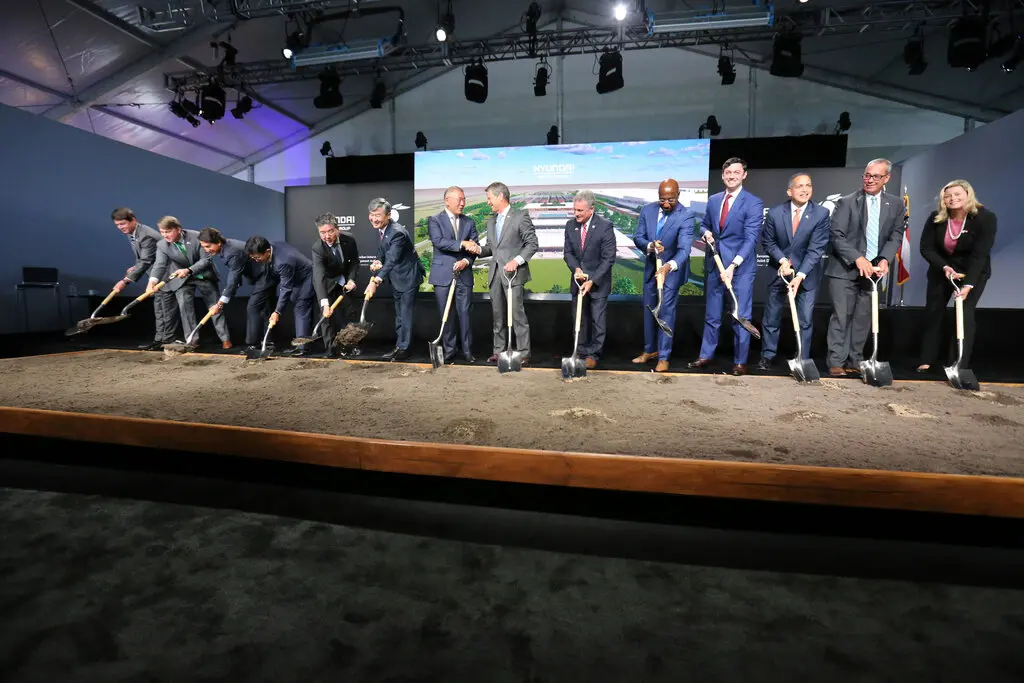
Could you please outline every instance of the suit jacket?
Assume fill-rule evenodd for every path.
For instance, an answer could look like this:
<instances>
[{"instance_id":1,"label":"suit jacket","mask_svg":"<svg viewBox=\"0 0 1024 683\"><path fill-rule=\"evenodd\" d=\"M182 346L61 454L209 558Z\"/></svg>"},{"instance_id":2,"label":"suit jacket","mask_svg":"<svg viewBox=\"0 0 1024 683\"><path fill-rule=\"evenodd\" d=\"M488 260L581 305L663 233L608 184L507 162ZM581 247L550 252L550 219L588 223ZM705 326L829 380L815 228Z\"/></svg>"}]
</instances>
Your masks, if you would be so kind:
<instances>
[{"instance_id":1,"label":"suit jacket","mask_svg":"<svg viewBox=\"0 0 1024 683\"><path fill-rule=\"evenodd\" d=\"M744 261L736 270L756 270L756 245L760 236L764 218L763 201L742 187L731 203L724 225L719 225L725 192L719 192L709 198L701 231L711 231L724 266L728 267L738 254ZM706 263L712 263L709 258Z\"/></svg>"},{"instance_id":2,"label":"suit jacket","mask_svg":"<svg viewBox=\"0 0 1024 683\"><path fill-rule=\"evenodd\" d=\"M570 270L569 288L572 293L576 293L577 286L572 275L580 267L593 283L589 295L595 298L607 297L611 293L612 270L616 254L616 239L613 224L607 219L594 214L591 219L588 230L586 244L582 245L581 225L573 218L566 222L563 254L564 260Z\"/></svg>"},{"instance_id":3,"label":"suit jacket","mask_svg":"<svg viewBox=\"0 0 1024 683\"><path fill-rule=\"evenodd\" d=\"M216 269L210 256L203 251L199 241L197 231L183 229L179 238L179 242L174 244L168 242L161 237L157 243L155 263L150 273L150 277L157 280L162 280L170 276L175 270L186 268L190 270L193 275L202 275L204 279L215 282L219 279ZM185 250L184 254L175 244L184 244Z\"/></svg>"},{"instance_id":4,"label":"suit jacket","mask_svg":"<svg viewBox=\"0 0 1024 683\"><path fill-rule=\"evenodd\" d=\"M960 281L961 285L969 284L975 286L982 280L991 274L991 253L997 231L997 215L981 206L976 214L968 215L963 226L963 231L951 255L945 251L944 240L948 222L934 223L937 211L930 214L921 232L920 251L930 267L941 271L946 264L952 267L958 272L965 274L964 280Z\"/></svg>"},{"instance_id":5,"label":"suit jacket","mask_svg":"<svg viewBox=\"0 0 1024 683\"><path fill-rule=\"evenodd\" d=\"M680 204L668 215L659 236L657 229L660 206L656 201L644 206L639 214L637 227L634 236L634 244L645 256L644 282L653 282L656 275L656 255L647 251L648 245L657 239L661 241L665 249L662 255L663 264L673 260L679 269L666 275L665 287L670 289L675 288L688 281L690 252L694 237L695 212Z\"/></svg>"},{"instance_id":6,"label":"suit jacket","mask_svg":"<svg viewBox=\"0 0 1024 683\"><path fill-rule=\"evenodd\" d=\"M457 236L446 210L428 218L428 235L433 247L433 256L428 283L437 286L448 286L451 282L454 264L463 259L467 259L471 267L477 256L462 249L461 242L468 240L476 242L479 238L474 219L464 214L460 216ZM470 287L474 286L471 268L465 268L459 274L459 280Z\"/></svg>"},{"instance_id":7,"label":"suit jacket","mask_svg":"<svg viewBox=\"0 0 1024 683\"><path fill-rule=\"evenodd\" d=\"M865 194L862 190L840 197L832 216L830 230L829 261L824 272L827 276L855 280L860 274L854 263L858 257L866 256L866 237L867 215ZM892 266L905 230L903 201L898 197L883 191L880 195L881 204L879 214L878 259L884 259Z\"/></svg>"},{"instance_id":8,"label":"suit jacket","mask_svg":"<svg viewBox=\"0 0 1024 683\"><path fill-rule=\"evenodd\" d=\"M245 250L245 242L234 239L226 238L219 255L224 261L228 274L220 299L225 302L234 297L242 283L243 277L247 277L254 286L265 281L265 265L252 261Z\"/></svg>"},{"instance_id":9,"label":"suit jacket","mask_svg":"<svg viewBox=\"0 0 1024 683\"><path fill-rule=\"evenodd\" d=\"M792 226L792 203L788 201L770 209L765 217L762 233L762 244L776 270L784 257L789 259L795 272L804 274L803 288L808 289L816 288L821 279L823 269L819 265L830 238L830 217L828 209L809 201L803 211L795 235Z\"/></svg>"},{"instance_id":10,"label":"suit jacket","mask_svg":"<svg viewBox=\"0 0 1024 683\"><path fill-rule=\"evenodd\" d=\"M127 274L126 278L133 282L137 282L155 263L157 243L163 240L158 231L138 222L133 239L129 237L131 247L136 260L135 264Z\"/></svg>"},{"instance_id":11,"label":"suit jacket","mask_svg":"<svg viewBox=\"0 0 1024 683\"><path fill-rule=\"evenodd\" d=\"M393 289L400 292L412 291L418 289L425 275L425 271L414 246L412 239L404 226L390 221L384 231L376 257L384 267L375 274L383 280L389 280Z\"/></svg>"},{"instance_id":12,"label":"suit jacket","mask_svg":"<svg viewBox=\"0 0 1024 683\"><path fill-rule=\"evenodd\" d=\"M318 300L327 299L333 284L343 275L347 281L354 281L358 270L359 262L359 256L356 241L352 236L341 232L336 245L342 257L335 256L334 249L327 246L323 240L318 239L312 246L313 283Z\"/></svg>"},{"instance_id":13,"label":"suit jacket","mask_svg":"<svg viewBox=\"0 0 1024 683\"><path fill-rule=\"evenodd\" d=\"M272 241L272 257L268 264L268 271L278 280L278 299L275 312L281 314L289 302L292 302L303 285L312 278L313 272L311 260L306 257L293 246L283 241Z\"/></svg>"},{"instance_id":14,"label":"suit jacket","mask_svg":"<svg viewBox=\"0 0 1024 683\"><path fill-rule=\"evenodd\" d=\"M493 257L489 266L488 285L492 287L498 274L503 271L505 264L519 256L522 261L515 277L515 285L521 285L530 281L529 261L538 249L538 242L534 226L529 216L521 211L510 207L503 224L499 241L494 239L497 215L493 215L488 218L486 225L487 243L481 246L481 257Z\"/></svg>"}]
</instances>

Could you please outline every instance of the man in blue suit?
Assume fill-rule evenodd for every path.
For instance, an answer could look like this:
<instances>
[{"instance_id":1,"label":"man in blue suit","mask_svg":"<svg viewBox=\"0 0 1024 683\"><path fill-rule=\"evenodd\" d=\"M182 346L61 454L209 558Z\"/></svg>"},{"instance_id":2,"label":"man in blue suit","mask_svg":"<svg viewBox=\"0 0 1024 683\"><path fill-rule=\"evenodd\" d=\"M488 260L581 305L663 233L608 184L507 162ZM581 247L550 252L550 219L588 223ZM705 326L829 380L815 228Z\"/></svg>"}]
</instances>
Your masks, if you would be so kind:
<instances>
[{"instance_id":1,"label":"man in blue suit","mask_svg":"<svg viewBox=\"0 0 1024 683\"><path fill-rule=\"evenodd\" d=\"M313 271L311 260L291 245L283 241L271 242L261 236L252 236L246 241L245 250L251 259L257 263L264 264L269 275L277 280L278 290L275 311L270 315L269 322L275 325L288 304L294 303L295 337L309 337L312 330L311 316L316 303L312 277ZM307 345L299 345L281 354L301 356L308 354Z\"/></svg>"},{"instance_id":2,"label":"man in blue suit","mask_svg":"<svg viewBox=\"0 0 1024 683\"><path fill-rule=\"evenodd\" d=\"M383 356L382 360L394 361L409 359L413 319L415 294L423 280L425 272L417 254L412 239L405 227L391 221L391 204L385 198L375 198L368 205L370 223L379 233L379 244L376 259L369 267L373 275L365 291L372 297L381 283L388 279L392 287L395 310L397 339L395 348Z\"/></svg>"},{"instance_id":3,"label":"man in blue suit","mask_svg":"<svg viewBox=\"0 0 1024 683\"><path fill-rule=\"evenodd\" d=\"M586 296L581 311L581 321L579 355L584 358L587 369L595 369L602 352L606 333L605 321L608 295L611 291L612 270L616 253L616 241L614 228L611 221L594 213L595 194L589 190L582 190L574 198L574 217L566 222L563 257L572 274L570 284L575 312L577 296ZM572 321L575 329L575 314Z\"/></svg>"},{"instance_id":4,"label":"man in blue suit","mask_svg":"<svg viewBox=\"0 0 1024 683\"><path fill-rule=\"evenodd\" d=\"M757 267L755 250L763 222L763 201L743 189L742 184L747 175L747 163L740 158L731 157L723 165L722 177L726 190L710 197L702 226L704 241L716 245L725 267L725 280L731 283L737 299L740 316L749 320L751 314L753 286ZM705 324L699 357L688 364L688 368L704 368L711 364L718 342L724 304L732 306L731 297L727 297L726 287L708 250L705 260L705 293L706 301ZM746 374L751 335L733 318L734 336L734 364L731 373L738 376Z\"/></svg>"},{"instance_id":5,"label":"man in blue suit","mask_svg":"<svg viewBox=\"0 0 1024 683\"><path fill-rule=\"evenodd\" d=\"M453 186L445 190L444 199L445 209L438 214L428 218L428 235L433 247L433 258L428 282L434 286L435 295L442 318L453 281L456 288L453 302L459 325L459 339L464 360L468 363L476 362L471 350L472 344L470 317L470 306L473 283L472 266L476 258L478 235L473 218L462 214L465 204L465 194L461 188ZM456 353L456 338L454 325L446 323L442 336L446 364L452 362Z\"/></svg>"},{"instance_id":6,"label":"man in blue suit","mask_svg":"<svg viewBox=\"0 0 1024 683\"><path fill-rule=\"evenodd\" d=\"M199 233L198 238L203 249L209 256L219 255L224 261L228 275L216 307L219 313L236 294L243 282L244 277L254 286L247 300L246 346L251 347L260 343L264 321L268 317L274 304L274 279L266 277L265 267L249 258L242 241L224 237L217 228L205 227Z\"/></svg>"},{"instance_id":7,"label":"man in blue suit","mask_svg":"<svg viewBox=\"0 0 1024 683\"><path fill-rule=\"evenodd\" d=\"M656 372L668 372L673 340L660 329L648 307L652 309L657 305L658 281L663 282L663 302L658 316L673 330L676 313L676 304L679 288L688 281L689 256L694 234L695 214L678 202L679 186L675 179L666 179L658 186L659 201L645 205L640 213L633 243L645 254L643 303L645 307L644 318L644 351L631 362L641 365L657 358ZM659 271L656 267L656 254L661 256L663 265Z\"/></svg>"},{"instance_id":8,"label":"man in blue suit","mask_svg":"<svg viewBox=\"0 0 1024 683\"><path fill-rule=\"evenodd\" d=\"M788 287L781 277L775 280L770 287L763 320L762 354L757 369L762 372L770 370L777 352L782 312L788 305L788 289L795 293L798 320L800 324L803 358L810 358L813 309L823 270L820 261L829 241L830 229L830 215L828 209L810 201L812 194L812 182L809 174L799 173L791 177L787 191L790 200L769 210L765 218L762 234L762 245L780 274L792 278Z\"/></svg>"}]
</instances>

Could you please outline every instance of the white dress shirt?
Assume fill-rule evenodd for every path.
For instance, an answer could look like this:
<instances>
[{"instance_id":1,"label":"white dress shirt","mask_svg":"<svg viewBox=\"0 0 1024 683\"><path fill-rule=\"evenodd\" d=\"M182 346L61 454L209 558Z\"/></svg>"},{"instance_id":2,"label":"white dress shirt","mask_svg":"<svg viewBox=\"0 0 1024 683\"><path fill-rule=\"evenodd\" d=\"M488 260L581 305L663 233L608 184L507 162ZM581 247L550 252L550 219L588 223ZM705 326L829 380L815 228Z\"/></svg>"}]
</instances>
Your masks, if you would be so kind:
<instances>
[{"instance_id":1,"label":"white dress shirt","mask_svg":"<svg viewBox=\"0 0 1024 683\"><path fill-rule=\"evenodd\" d=\"M497 224L497 217L500 216L502 221L502 234L507 227L506 223L511 206L507 205L504 209L497 214L495 219ZM514 259L520 267L526 263L525 259L520 255L517 254ZM494 244L492 250L497 250L497 239Z\"/></svg>"},{"instance_id":2,"label":"white dress shirt","mask_svg":"<svg viewBox=\"0 0 1024 683\"><path fill-rule=\"evenodd\" d=\"M659 208L657 221L655 222L656 227L658 223L660 223L663 216L667 216L663 209ZM675 271L678 270L678 265L675 260L671 260L666 263L670 266L671 271ZM652 241L647 244L647 249L649 252L653 251L653 246L654 242ZM666 220L667 223L667 217Z\"/></svg>"}]
</instances>

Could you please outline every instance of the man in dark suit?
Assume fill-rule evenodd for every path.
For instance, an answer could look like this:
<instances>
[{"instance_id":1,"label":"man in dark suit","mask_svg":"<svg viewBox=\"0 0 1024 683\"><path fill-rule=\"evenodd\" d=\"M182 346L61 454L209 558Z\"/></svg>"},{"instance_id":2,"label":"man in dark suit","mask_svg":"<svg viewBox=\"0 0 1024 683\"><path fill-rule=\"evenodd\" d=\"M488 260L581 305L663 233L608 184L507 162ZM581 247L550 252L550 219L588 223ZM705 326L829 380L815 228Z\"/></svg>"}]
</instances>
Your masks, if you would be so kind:
<instances>
[{"instance_id":1,"label":"man in dark suit","mask_svg":"<svg viewBox=\"0 0 1024 683\"><path fill-rule=\"evenodd\" d=\"M724 279L731 283L738 303L740 316L749 320L752 309L753 285L757 267L755 250L764 218L763 203L761 199L744 190L742 185L747 175L747 165L744 160L735 157L725 160L722 177L726 190L709 198L702 228L705 241L716 246L725 267ZM733 305L708 248L705 258L705 323L701 348L698 359L688 364L690 368L702 368L711 364L718 343L723 307ZM731 373L738 376L746 374L750 343L750 333L735 319L730 318L734 329L734 364Z\"/></svg>"},{"instance_id":2,"label":"man in dark suit","mask_svg":"<svg viewBox=\"0 0 1024 683\"><path fill-rule=\"evenodd\" d=\"M488 284L492 307L492 354L488 359L488 363L497 363L498 354L504 351L512 341L508 339L507 302L508 283L505 278L514 278L512 285L512 306L513 328L516 343L515 350L519 351L524 365L530 361L530 329L524 306L524 285L530 281L529 259L537 252L538 244L535 229L530 218L526 213L512 208L510 204L510 192L508 186L500 182L493 182L486 189L486 198L494 214L486 222L486 244L481 245L479 255L492 258L488 270Z\"/></svg>"},{"instance_id":3,"label":"man in dark suit","mask_svg":"<svg viewBox=\"0 0 1024 683\"><path fill-rule=\"evenodd\" d=\"M129 285L139 281L151 268L155 262L157 244L162 238L156 230L137 221L137 217L130 208L122 207L114 210L111 215L116 228L129 239L131 248L136 260L134 265L127 269L125 277L113 285L113 290L120 293ZM174 341L174 333L179 321L177 307L173 293L160 291L154 297L155 336L153 341L139 346L140 350L160 350L164 344Z\"/></svg>"},{"instance_id":4,"label":"man in dark suit","mask_svg":"<svg viewBox=\"0 0 1024 683\"><path fill-rule=\"evenodd\" d=\"M357 287L355 279L359 264L359 256L356 242L353 237L340 231L337 219L332 213L325 213L314 219L320 238L312 245L313 283L322 316L327 316L323 324L328 356L335 357L340 354L333 344L336 328L333 317L341 315L342 309L349 318L355 309L353 299L347 295ZM331 316L330 306L343 293L347 296ZM347 355L359 355L359 348L350 349Z\"/></svg>"},{"instance_id":5,"label":"man in dark suit","mask_svg":"<svg viewBox=\"0 0 1024 683\"><path fill-rule=\"evenodd\" d=\"M459 323L459 336L463 357L467 363L473 363L470 311L471 296L474 284L472 270L476 257L478 235L473 218L462 214L465 204L465 194L461 188L453 186L445 190L444 199L445 209L428 220L428 235L433 247L433 257L428 282L433 285L436 298L442 317L447 302L450 286L456 286L453 304ZM456 353L456 338L454 325L449 324L444 327L442 338L446 364L452 362Z\"/></svg>"},{"instance_id":6,"label":"man in dark suit","mask_svg":"<svg viewBox=\"0 0 1024 683\"><path fill-rule=\"evenodd\" d=\"M315 307L315 296L313 284L313 271L311 261L291 245L283 241L272 242L261 236L252 236L246 242L245 249L250 259L267 267L269 275L275 277L277 284L277 301L275 309L268 320L275 325L289 303L293 303L295 332L295 337L308 337L311 333L311 315ZM299 356L308 355L307 345L299 345L282 354Z\"/></svg>"},{"instance_id":7,"label":"man in dark suit","mask_svg":"<svg viewBox=\"0 0 1024 683\"><path fill-rule=\"evenodd\" d=\"M883 191L891 173L891 161L877 158L869 163L864 172L862 189L840 198L831 220L831 237L828 262L825 271L833 306L827 337L829 374L835 377L858 374L866 341L871 329L870 277L887 275L904 233L904 208L901 198Z\"/></svg>"},{"instance_id":8,"label":"man in dark suit","mask_svg":"<svg viewBox=\"0 0 1024 683\"><path fill-rule=\"evenodd\" d=\"M605 320L607 307L607 298L611 291L611 276L616 254L616 240L613 224L608 220L594 213L595 196L591 190L582 190L575 196L573 206L574 218L567 220L563 252L564 260L571 272L570 289L572 293L574 313L578 296L586 296L581 313L581 331L578 354L585 359L587 369L596 368L603 349L606 332ZM575 327L575 315L573 315L573 330Z\"/></svg>"},{"instance_id":9,"label":"man in dark suit","mask_svg":"<svg viewBox=\"0 0 1024 683\"><path fill-rule=\"evenodd\" d=\"M780 333L780 323L783 309L788 307L788 291L793 290L799 320L803 358L810 358L813 309L822 274L821 259L829 240L830 218L828 209L812 202L812 180L808 174L798 173L791 177L786 191L791 200L774 207L766 214L762 234L763 247L780 276L792 277L788 286L780 277L770 284L763 320L762 354L758 366L759 371L769 371L776 355Z\"/></svg>"},{"instance_id":10,"label":"man in dark suit","mask_svg":"<svg viewBox=\"0 0 1024 683\"><path fill-rule=\"evenodd\" d=\"M379 286L386 280L391 284L395 309L396 346L381 359L391 361L409 359L413 322L415 295L425 275L425 270L416 251L411 237L405 227L391 221L391 204L385 198L375 198L368 205L370 223L379 233L379 244L376 260L371 263L370 270L374 274L366 290L372 298Z\"/></svg>"},{"instance_id":11,"label":"man in dark suit","mask_svg":"<svg viewBox=\"0 0 1024 683\"><path fill-rule=\"evenodd\" d=\"M267 269L262 265L251 260L245 250L245 242L225 237L215 228L207 227L199 231L198 239L204 251L211 257L219 255L223 260L228 273L226 282L216 305L219 314L236 294L244 279L249 281L253 288L247 300L246 327L245 343L249 348L260 343L265 323L274 305L275 278L268 276Z\"/></svg>"},{"instance_id":12,"label":"man in dark suit","mask_svg":"<svg viewBox=\"0 0 1024 683\"><path fill-rule=\"evenodd\" d=\"M172 275L177 278L188 278L185 283L174 292L181 318L185 339L189 337L197 324L194 301L197 292L209 309L216 307L219 298L218 275L211 259L201 247L197 231L185 230L174 216L164 216L158 223L159 232L163 239L158 242L156 259L150 275L148 288L152 288L162 280ZM222 313L214 316L212 320L223 349L230 349L232 345L225 317ZM192 343L196 344L199 339L193 338Z\"/></svg>"},{"instance_id":13,"label":"man in dark suit","mask_svg":"<svg viewBox=\"0 0 1024 683\"><path fill-rule=\"evenodd\" d=\"M658 187L659 199L644 206L640 213L633 243L645 255L643 304L644 308L644 348L642 353L631 361L636 364L643 364L658 358L655 372L667 372L674 340L658 326L651 311L658 303L658 283L662 282L662 305L658 317L674 330L679 288L688 281L690 253L693 240L696 214L678 202L679 192L678 182L671 178L663 181ZM657 259L659 255L662 261L661 269L657 271Z\"/></svg>"}]
</instances>

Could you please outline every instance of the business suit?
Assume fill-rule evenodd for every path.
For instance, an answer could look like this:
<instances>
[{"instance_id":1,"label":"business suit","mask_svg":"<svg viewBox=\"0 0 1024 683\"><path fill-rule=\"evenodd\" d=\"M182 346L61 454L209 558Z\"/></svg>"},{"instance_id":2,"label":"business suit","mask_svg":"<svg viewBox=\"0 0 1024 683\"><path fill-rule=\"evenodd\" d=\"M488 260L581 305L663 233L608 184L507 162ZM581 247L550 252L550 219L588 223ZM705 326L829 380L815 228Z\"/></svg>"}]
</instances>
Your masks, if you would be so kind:
<instances>
[{"instance_id":1,"label":"business suit","mask_svg":"<svg viewBox=\"0 0 1024 683\"><path fill-rule=\"evenodd\" d=\"M425 272L410 235L404 226L389 221L382 232L376 258L382 265L382 269L376 273L377 277L390 282L393 292L397 341L396 348L403 351L408 349L411 343L413 325L415 294L423 280Z\"/></svg>"},{"instance_id":2,"label":"business suit","mask_svg":"<svg viewBox=\"0 0 1024 683\"><path fill-rule=\"evenodd\" d=\"M309 337L312 330L311 314L315 306L315 295L313 283L313 270L311 261L289 243L281 241L273 241L268 269L277 282L277 301L274 312L280 316L289 303L293 303L295 332L296 337Z\"/></svg>"},{"instance_id":3,"label":"business suit","mask_svg":"<svg viewBox=\"0 0 1024 683\"><path fill-rule=\"evenodd\" d=\"M244 278L249 280L253 287L247 301L246 324L246 344L251 346L260 343L265 323L274 304L274 279L268 276L266 265L253 262L245 251L245 242L238 240L226 238L219 253L223 261L228 273L219 301L226 305L236 294Z\"/></svg>"},{"instance_id":4,"label":"business suit","mask_svg":"<svg viewBox=\"0 0 1024 683\"><path fill-rule=\"evenodd\" d=\"M608 220L595 214L585 224L581 224L574 218L567 220L564 237L563 258L570 271L569 285L573 301L573 309L575 313L580 284L573 276L577 268L581 269L593 284L584 301L581 313L581 325L578 352L580 356L598 361L601 355L606 335L606 314L608 297L611 291L611 276L616 254L616 239L613 224ZM587 228L585 243L583 236L583 227ZM573 330L575 327L575 315L573 315Z\"/></svg>"},{"instance_id":5,"label":"business suit","mask_svg":"<svg viewBox=\"0 0 1024 683\"><path fill-rule=\"evenodd\" d=\"M931 365L936 362L939 352L941 328L946 306L954 290L944 272L944 267L949 266L966 277L956 283L960 287L973 285L963 303L964 325L964 351L960 366L969 368L975 336L975 310L991 274L991 254L997 231L997 215L983 207L979 207L977 213L967 215L958 238L953 240L954 246L952 253L947 252L945 241L949 222L934 223L937 212L932 212L921 231L920 252L928 264L926 298L926 321L922 340L921 363ZM950 346L949 358L951 363L956 360L956 344ZM952 235L958 234L955 228L950 231Z\"/></svg>"},{"instance_id":6,"label":"business suit","mask_svg":"<svg viewBox=\"0 0 1024 683\"><path fill-rule=\"evenodd\" d=\"M197 291L208 308L215 306L219 299L218 275L212 260L201 248L197 231L182 229L177 243L170 243L162 238L157 245L155 262L151 272L151 277L161 281L179 269L188 269L192 274L186 282L174 292L186 339L197 325L194 302ZM212 319L216 332L222 342L230 341L230 335L223 311Z\"/></svg>"},{"instance_id":7,"label":"business suit","mask_svg":"<svg viewBox=\"0 0 1024 683\"><path fill-rule=\"evenodd\" d=\"M524 286L530 279L529 261L538 249L538 242L534 226L529 216L523 212L507 206L502 212L504 216L500 232L497 228L497 214L490 216L486 224L486 244L481 245L480 257L492 257L488 270L488 284L492 307L492 345L495 356L504 351L512 341L508 339L507 298L508 285L504 271L505 264L514 259L519 263L512 288L512 305L513 327L516 344L514 348L525 358L529 358L531 352L530 329L524 306Z\"/></svg>"},{"instance_id":8,"label":"business suit","mask_svg":"<svg viewBox=\"0 0 1024 683\"><path fill-rule=\"evenodd\" d=\"M156 258L157 243L164 241L159 231L137 222L134 233L128 236L136 262L126 274L126 279L137 283L154 265ZM154 342L160 344L169 343L174 340L174 334L179 322L178 309L173 292L158 291L153 297L154 303L155 331Z\"/></svg>"},{"instance_id":9,"label":"business suit","mask_svg":"<svg viewBox=\"0 0 1024 683\"><path fill-rule=\"evenodd\" d=\"M863 189L840 198L832 216L830 231L829 259L825 271L833 306L827 337L829 367L856 369L863 358L863 352L871 327L870 282L861 276L855 263L858 257L866 257L868 210L866 196ZM879 208L877 246L878 252L872 262L876 264L884 258L891 267L904 233L904 205L900 198L883 191L878 194Z\"/></svg>"},{"instance_id":10,"label":"business suit","mask_svg":"<svg viewBox=\"0 0 1024 683\"><path fill-rule=\"evenodd\" d=\"M428 218L428 235L433 247L433 256L428 282L433 286L438 306L442 316L452 283L453 268L456 263L464 259L470 264L461 271L455 279L454 309L458 316L459 339L464 356L470 356L472 344L470 313L471 296L474 284L472 269L476 256L462 249L462 242L467 241L477 242L479 238L474 219L464 214L455 218L458 225L453 225L451 215L446 210ZM456 340L454 325L447 324L441 336L446 360L455 356Z\"/></svg>"},{"instance_id":11,"label":"business suit","mask_svg":"<svg viewBox=\"0 0 1024 683\"><path fill-rule=\"evenodd\" d=\"M724 225L719 225L725 192L718 193L709 198L701 230L710 231L725 267L729 266L738 255L743 261L733 271L732 285L739 307L739 315L747 320L751 317L753 286L757 267L755 250L764 219L763 201L741 187L730 201ZM705 257L705 322L699 358L712 359L719 341L719 333L724 305L732 303L708 248ZM750 333L737 321L730 316L734 330L734 365L746 365L749 354Z\"/></svg>"},{"instance_id":12,"label":"business suit","mask_svg":"<svg viewBox=\"0 0 1024 683\"><path fill-rule=\"evenodd\" d=\"M813 326L813 309L823 271L821 260L830 238L830 217L828 209L809 201L802 208L797 226L793 226L794 203L788 201L770 209L765 218L762 234L762 246L769 257L773 269L778 270L782 259L788 259L795 273L804 276L795 298L800 331L803 358L810 358ZM788 285L780 278L776 278L770 286L763 319L762 358L770 362L776 355L780 333L780 325L783 309L788 307Z\"/></svg>"},{"instance_id":13,"label":"business suit","mask_svg":"<svg viewBox=\"0 0 1024 683\"><path fill-rule=\"evenodd\" d=\"M317 239L312 246L313 284L321 312L325 305L329 306L342 294L344 285L355 280L359 265L359 256L356 241L352 236L342 232L333 246L328 246L322 239ZM331 317L323 322L324 335L328 348L333 347L333 341L337 328L333 321L343 310L346 316L351 317L355 309L353 296L347 295Z\"/></svg>"},{"instance_id":14,"label":"business suit","mask_svg":"<svg viewBox=\"0 0 1024 683\"><path fill-rule=\"evenodd\" d=\"M690 253L694 237L694 226L696 214L681 204L677 204L669 214L664 214L659 203L655 202L644 206L639 214L637 227L634 233L634 244L645 256L643 281L644 327L644 354L657 352L660 361L669 361L674 340L660 329L647 307L654 308L657 304L656 254L648 246L658 239L665 248L661 256L663 265L674 261L676 268L666 275L663 290L663 299L659 316L673 331L677 310L677 301L679 288L688 281Z\"/></svg>"}]
</instances>

